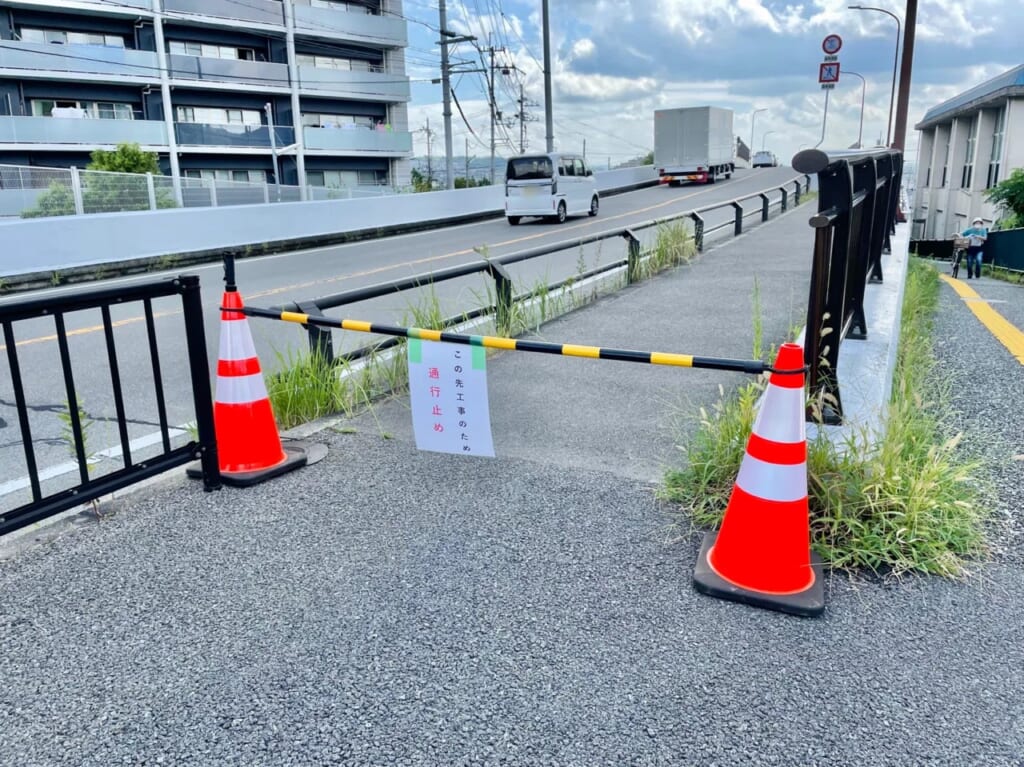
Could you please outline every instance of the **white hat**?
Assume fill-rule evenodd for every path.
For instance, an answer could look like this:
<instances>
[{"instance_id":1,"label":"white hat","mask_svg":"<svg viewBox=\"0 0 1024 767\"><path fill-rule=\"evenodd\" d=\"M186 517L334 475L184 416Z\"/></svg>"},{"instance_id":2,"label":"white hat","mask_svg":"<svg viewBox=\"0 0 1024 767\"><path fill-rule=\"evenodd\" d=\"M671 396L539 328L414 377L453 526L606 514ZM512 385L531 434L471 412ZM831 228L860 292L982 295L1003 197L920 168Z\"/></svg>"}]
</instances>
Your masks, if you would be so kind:
<instances>
[{"instance_id":1,"label":"white hat","mask_svg":"<svg viewBox=\"0 0 1024 767\"><path fill-rule=\"evenodd\" d=\"M983 219L981 217L977 217L972 220L972 223L983 223Z\"/></svg>"}]
</instances>

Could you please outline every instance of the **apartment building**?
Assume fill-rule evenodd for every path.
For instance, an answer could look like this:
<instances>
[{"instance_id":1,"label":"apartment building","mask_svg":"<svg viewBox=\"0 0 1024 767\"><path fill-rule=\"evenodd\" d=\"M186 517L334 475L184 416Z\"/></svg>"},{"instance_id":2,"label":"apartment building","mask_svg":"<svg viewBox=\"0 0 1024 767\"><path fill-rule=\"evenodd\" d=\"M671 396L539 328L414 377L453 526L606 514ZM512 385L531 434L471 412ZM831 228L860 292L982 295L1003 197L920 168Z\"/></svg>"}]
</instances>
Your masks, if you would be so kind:
<instances>
[{"instance_id":1,"label":"apartment building","mask_svg":"<svg viewBox=\"0 0 1024 767\"><path fill-rule=\"evenodd\" d=\"M172 176L349 188L409 184L412 138L408 125L409 81L405 71L406 23L399 0L0 0L0 164L84 168L92 150L131 141L159 154L163 171Z\"/></svg>"},{"instance_id":2,"label":"apartment building","mask_svg":"<svg viewBox=\"0 0 1024 767\"><path fill-rule=\"evenodd\" d=\"M923 239L944 239L954 231L961 231L978 215L990 226L999 217L995 206L985 199L985 191L1007 177L1013 169L1024 167L1024 64L962 93L930 109L915 127L920 132L912 236Z\"/></svg>"}]
</instances>

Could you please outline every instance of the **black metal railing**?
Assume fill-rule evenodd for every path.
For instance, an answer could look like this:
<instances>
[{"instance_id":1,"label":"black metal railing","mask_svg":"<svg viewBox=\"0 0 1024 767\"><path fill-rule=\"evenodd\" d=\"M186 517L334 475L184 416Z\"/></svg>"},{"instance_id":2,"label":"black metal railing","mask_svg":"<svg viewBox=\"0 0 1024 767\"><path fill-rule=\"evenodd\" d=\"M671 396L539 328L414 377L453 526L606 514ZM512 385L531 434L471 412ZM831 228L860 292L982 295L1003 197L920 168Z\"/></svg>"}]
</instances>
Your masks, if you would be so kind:
<instances>
[{"instance_id":1,"label":"black metal railing","mask_svg":"<svg viewBox=\"0 0 1024 767\"><path fill-rule=\"evenodd\" d=\"M840 346L844 339L867 339L868 329L864 308L866 284L883 280L881 255L890 251L890 235L894 232L902 167L902 153L893 149L828 151L813 149L800 152L791 161L795 169L818 177L818 212L809 222L816 232L804 348L810 392L821 407L812 409L812 416L828 424L842 423L842 406L838 382L838 361Z\"/></svg>"},{"instance_id":2,"label":"black metal railing","mask_svg":"<svg viewBox=\"0 0 1024 767\"><path fill-rule=\"evenodd\" d=\"M794 205L799 203L801 194L807 192L812 179L805 174L782 185L671 216L648 220L626 228L607 230L567 242L533 248L493 259L488 259L379 284L272 308L278 310L321 315L324 311L410 290L416 290L472 275L487 274L494 282L495 304L474 308L445 319L440 324L446 328L491 315L498 330L509 331L514 304L533 298L537 290L515 295L512 277L506 269L511 265L544 257L597 242L619 239L625 240L625 257L547 285L542 289L549 292L560 290L578 282L625 268L626 280L629 285L641 278L642 243L637 234L643 230L689 219L693 222L694 245L701 252L709 236L730 227L736 236L742 234L745 219L755 216L767 222L771 206L778 205L780 211L788 210L791 190ZM330 361L340 359L354 361L388 349L402 342L400 338L389 338L335 357L331 331L311 324L307 328L310 350ZM706 213L732 208L735 216L715 226L706 227ZM743 206L749 200L756 200L758 204ZM769 196L780 193L774 203Z\"/></svg>"},{"instance_id":3,"label":"black metal railing","mask_svg":"<svg viewBox=\"0 0 1024 767\"><path fill-rule=\"evenodd\" d=\"M0 514L0 536L98 498L199 458L204 486L208 491L220 487L213 419L213 409L198 276L184 277L0 304L0 320L32 501ZM70 315L75 312L99 309L110 385L118 433L121 467L97 477L91 477L87 441L87 428L69 340L76 332L68 329ZM128 435L128 413L119 357L146 353L125 341L119 350L110 308L140 301L144 315L161 452L137 461ZM153 306L154 299L180 295L197 433L197 438L177 448L172 448ZM38 406L36 390L50 380L62 380L66 406L61 412L65 432L62 436L74 458L78 476L73 486L45 492L29 413ZM50 370L33 368L29 375L20 353L15 323L36 321L40 318L52 318L60 365ZM102 361L76 355L83 378L90 378L90 396L94 396L96 380L101 378ZM129 391L136 394L141 382L131 381Z\"/></svg>"}]
</instances>

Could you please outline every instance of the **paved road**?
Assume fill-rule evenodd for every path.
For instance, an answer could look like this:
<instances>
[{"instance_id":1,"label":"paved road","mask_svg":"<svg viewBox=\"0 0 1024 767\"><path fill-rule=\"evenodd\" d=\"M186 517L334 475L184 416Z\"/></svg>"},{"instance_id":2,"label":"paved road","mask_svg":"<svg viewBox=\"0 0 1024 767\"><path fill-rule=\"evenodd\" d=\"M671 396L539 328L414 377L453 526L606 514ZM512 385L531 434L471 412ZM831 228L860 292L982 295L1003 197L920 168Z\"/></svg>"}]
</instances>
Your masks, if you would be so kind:
<instances>
[{"instance_id":1,"label":"paved road","mask_svg":"<svg viewBox=\"0 0 1024 767\"><path fill-rule=\"evenodd\" d=\"M1024 753L1024 575L1020 528L1022 468L1021 366L977 323L964 301L944 286L937 328L942 375L957 384L957 418L995 475L996 556L962 583L913 577L896 584L834 576L827 582L827 613L819 620L798 619L697 595L689 585L700 537L653 496L662 467L677 464L688 431L666 428L681 413L685 422L742 378L734 375L506 352L487 363L498 459L473 459L415 451L401 399L314 436L331 450L323 462L255 489L207 494L178 476L120 500L102 522L87 521L0 564L0 621L5 642L0 665L0 765L208 765L908 765L1020 767ZM756 276L761 289L766 342L784 341L806 298L811 240L804 213L797 212L703 256L698 262L544 326L542 338L681 351L746 352L751 341L750 292ZM980 294L1020 306L1022 290L980 280Z\"/></svg>"},{"instance_id":2,"label":"paved road","mask_svg":"<svg viewBox=\"0 0 1024 767\"><path fill-rule=\"evenodd\" d=\"M739 172L733 180L711 186L670 188L656 187L605 198L600 216L572 219L561 227L530 219L514 228L501 219L339 246L238 261L237 281L244 299L252 305L265 306L307 299L480 260L482 251L495 257L533 247L577 240L580 236L675 214L763 190L795 177L791 167ZM51 318L16 323L15 330L22 374L31 387L29 397L33 436L41 467L59 471L49 490L71 486L72 457L59 413L67 413L67 400ZM89 430L89 451L95 453L119 445L109 371L104 363L106 357L99 311L77 312L67 318L76 389L93 424ZM159 426L141 305L112 307L131 440L149 441ZM180 302L168 299L154 302L170 424L178 426L194 419ZM0 390L0 510L27 502L27 474L9 376L1 375ZM519 291L560 280L583 269L624 257L625 242L619 238L580 250L570 245L562 255L511 268ZM264 372L281 368L284 361L306 348L306 335L299 326L261 320L252 326ZM447 283L433 291L446 317L481 306L493 292L493 282L480 276ZM187 269L200 276L203 290L207 344L211 365L216 363L223 270L219 263ZM420 301L411 292L366 302L353 309L355 318L404 325ZM336 333L336 349L351 348L371 343L371 336ZM58 296L81 290L78 286L33 292L33 297ZM126 285L153 279L154 275L103 281L106 286ZM709 215L708 228L732 217L731 209ZM96 467L95 474L120 467L111 459Z\"/></svg>"}]
</instances>

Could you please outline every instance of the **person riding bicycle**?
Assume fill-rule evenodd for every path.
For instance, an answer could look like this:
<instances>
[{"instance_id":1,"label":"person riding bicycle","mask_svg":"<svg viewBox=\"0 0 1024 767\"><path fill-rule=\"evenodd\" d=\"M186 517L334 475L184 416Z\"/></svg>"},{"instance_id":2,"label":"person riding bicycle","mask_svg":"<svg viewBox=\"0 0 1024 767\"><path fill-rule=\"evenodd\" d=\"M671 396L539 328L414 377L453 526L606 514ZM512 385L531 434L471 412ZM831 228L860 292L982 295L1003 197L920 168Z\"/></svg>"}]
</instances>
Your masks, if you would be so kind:
<instances>
[{"instance_id":1,"label":"person riding bicycle","mask_svg":"<svg viewBox=\"0 0 1024 767\"><path fill-rule=\"evenodd\" d=\"M983 221L979 216L972 220L972 225L960 234L968 239L967 256L967 263L968 279L975 277L980 278L981 274L983 246L987 239L987 228L983 226Z\"/></svg>"}]
</instances>

